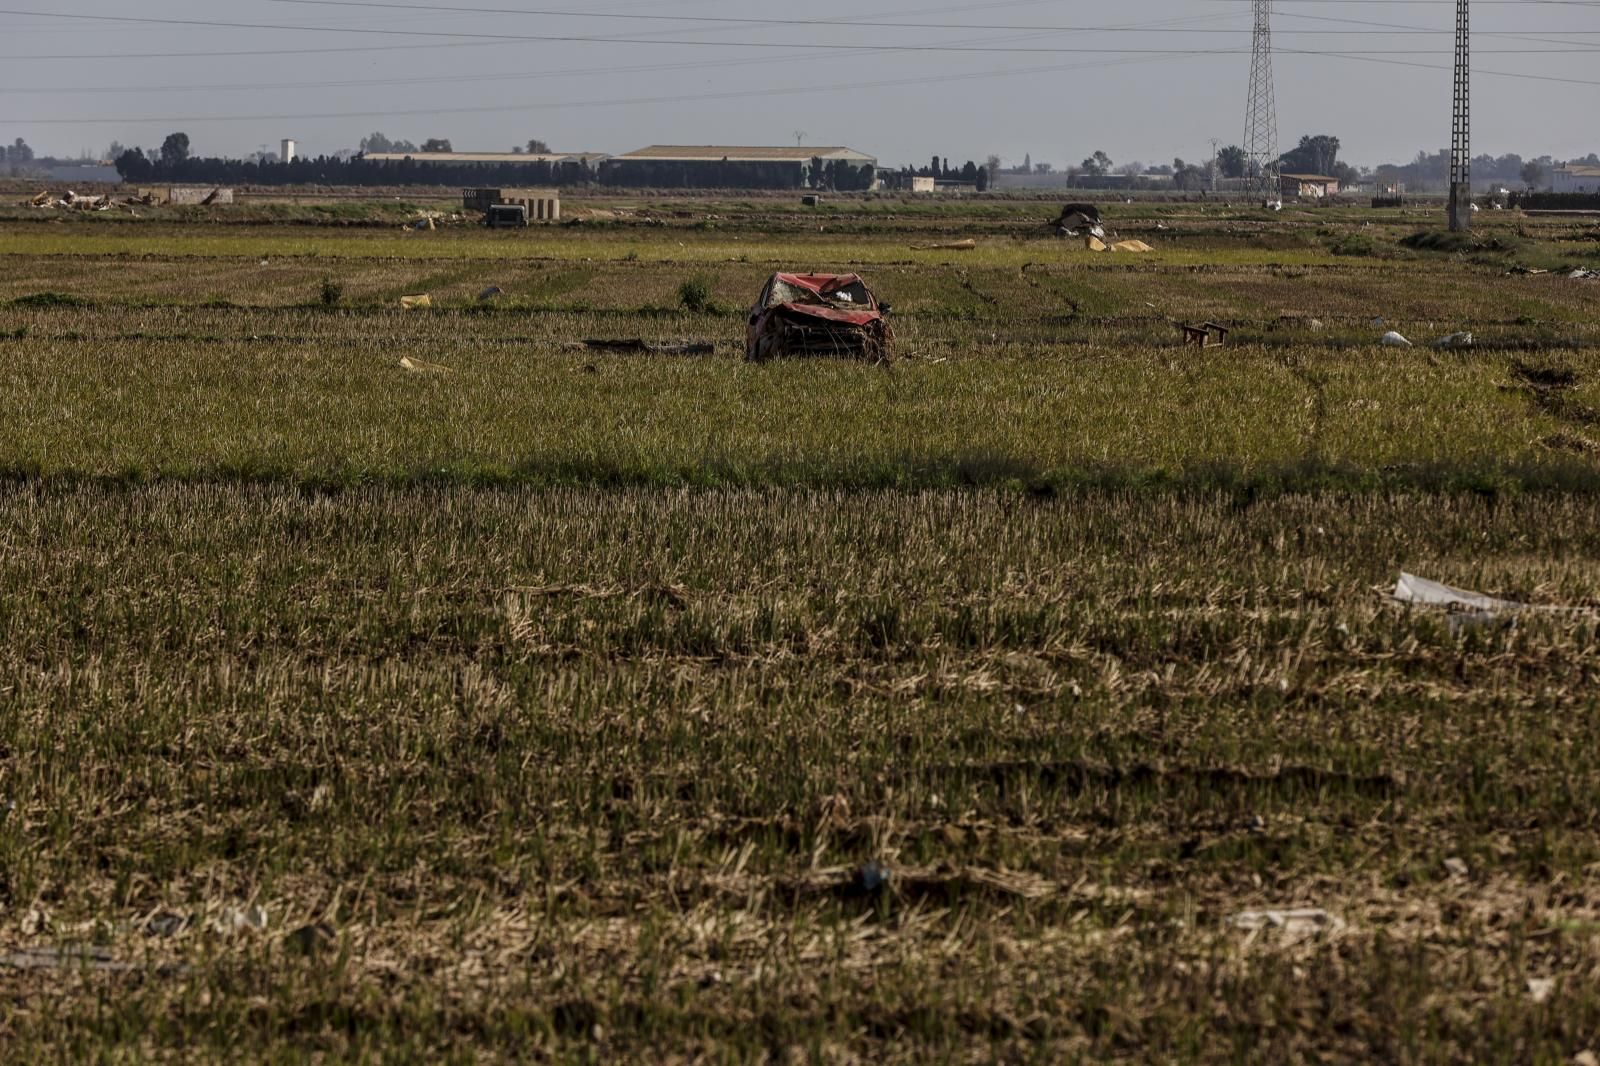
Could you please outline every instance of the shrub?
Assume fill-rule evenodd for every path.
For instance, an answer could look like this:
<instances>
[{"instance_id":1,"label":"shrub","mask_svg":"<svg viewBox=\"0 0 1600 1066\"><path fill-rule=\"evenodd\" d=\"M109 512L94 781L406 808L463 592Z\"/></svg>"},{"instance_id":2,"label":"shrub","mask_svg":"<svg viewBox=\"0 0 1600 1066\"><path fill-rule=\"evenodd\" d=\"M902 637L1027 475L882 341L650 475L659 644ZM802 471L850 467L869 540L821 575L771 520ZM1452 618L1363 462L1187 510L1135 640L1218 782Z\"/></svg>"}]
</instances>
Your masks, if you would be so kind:
<instances>
[{"instance_id":1,"label":"shrub","mask_svg":"<svg viewBox=\"0 0 1600 1066\"><path fill-rule=\"evenodd\" d=\"M1330 251L1337 256L1372 256L1378 254L1378 245L1370 235L1362 233L1350 233L1330 242Z\"/></svg>"},{"instance_id":2,"label":"shrub","mask_svg":"<svg viewBox=\"0 0 1600 1066\"><path fill-rule=\"evenodd\" d=\"M324 278L320 287L320 302L325 307L337 307L343 299L343 285L329 278Z\"/></svg>"},{"instance_id":3,"label":"shrub","mask_svg":"<svg viewBox=\"0 0 1600 1066\"><path fill-rule=\"evenodd\" d=\"M12 306L30 308L76 308L89 306L89 301L75 295L48 291L27 295L12 300Z\"/></svg>"},{"instance_id":4,"label":"shrub","mask_svg":"<svg viewBox=\"0 0 1600 1066\"><path fill-rule=\"evenodd\" d=\"M695 277L685 281L679 286L678 295L681 306L689 312L699 314L713 313L716 308L712 299L710 283L705 278Z\"/></svg>"}]
</instances>

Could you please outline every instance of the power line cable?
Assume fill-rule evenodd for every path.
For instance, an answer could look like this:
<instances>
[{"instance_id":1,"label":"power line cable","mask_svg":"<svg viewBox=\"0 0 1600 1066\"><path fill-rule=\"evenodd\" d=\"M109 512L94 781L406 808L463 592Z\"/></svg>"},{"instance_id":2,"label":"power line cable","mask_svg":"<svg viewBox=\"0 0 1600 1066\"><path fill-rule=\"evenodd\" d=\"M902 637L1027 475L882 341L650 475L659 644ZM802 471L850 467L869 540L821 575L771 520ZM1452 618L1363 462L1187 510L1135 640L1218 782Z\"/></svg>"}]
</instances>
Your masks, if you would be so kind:
<instances>
[{"instance_id":1,"label":"power line cable","mask_svg":"<svg viewBox=\"0 0 1600 1066\"><path fill-rule=\"evenodd\" d=\"M1052 73L1181 59L1240 54L1235 50L1196 50L1176 57L1170 54L1130 56L1097 62L1004 69L873 81L665 96L659 95L598 100L440 108L312 113L209 116L140 116L45 120L0 117L3 122L59 125L116 124L234 123L249 121L298 121L554 111L669 103L676 104L751 97L790 96L1006 77L1042 73ZM1430 70L1451 70L1447 66L1337 52L1279 49L1279 53L1335 58ZM1586 86L1600 86L1599 80L1478 69L1477 73L1491 77Z\"/></svg>"},{"instance_id":2,"label":"power line cable","mask_svg":"<svg viewBox=\"0 0 1600 1066\"><path fill-rule=\"evenodd\" d=\"M804 18L784 19L741 17L588 12L569 10L397 3L390 0L263 0L268 3L323 7L360 8L453 14L484 14L547 17L623 19L680 23L736 25L742 27L779 27L842 26L870 28L1052 32L1078 32L1169 33L1178 31L1148 27L1064 26L1056 25L1015 25L881 21L868 16L857 19ZM1453 29L1418 28L1408 28L1408 32L1427 34L1452 35ZM1231 33L1237 31L1220 29L1187 30L1194 33ZM1550 30L1521 32L1569 33L1574 31ZM1513 31L1479 31L1479 35L1506 33ZM1340 32L1303 30L1292 33ZM1600 33L1594 30L1579 33Z\"/></svg>"}]
</instances>

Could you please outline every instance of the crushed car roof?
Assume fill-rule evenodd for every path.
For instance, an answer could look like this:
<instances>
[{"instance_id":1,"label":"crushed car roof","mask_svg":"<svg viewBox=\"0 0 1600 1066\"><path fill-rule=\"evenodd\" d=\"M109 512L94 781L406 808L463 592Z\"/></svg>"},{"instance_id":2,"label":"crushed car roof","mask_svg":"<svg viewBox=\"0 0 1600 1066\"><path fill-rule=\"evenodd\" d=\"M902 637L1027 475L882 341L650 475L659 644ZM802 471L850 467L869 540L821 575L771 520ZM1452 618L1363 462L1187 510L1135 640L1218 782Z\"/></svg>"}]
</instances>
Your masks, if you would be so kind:
<instances>
[{"instance_id":1,"label":"crushed car roof","mask_svg":"<svg viewBox=\"0 0 1600 1066\"><path fill-rule=\"evenodd\" d=\"M823 302L784 301L777 305L789 311L850 325L863 325L881 318L881 312L874 307L854 310L839 305L838 294L843 290L858 284L865 290L864 280L857 274L834 275L777 273L772 280L772 284L780 284L812 293Z\"/></svg>"}]
</instances>

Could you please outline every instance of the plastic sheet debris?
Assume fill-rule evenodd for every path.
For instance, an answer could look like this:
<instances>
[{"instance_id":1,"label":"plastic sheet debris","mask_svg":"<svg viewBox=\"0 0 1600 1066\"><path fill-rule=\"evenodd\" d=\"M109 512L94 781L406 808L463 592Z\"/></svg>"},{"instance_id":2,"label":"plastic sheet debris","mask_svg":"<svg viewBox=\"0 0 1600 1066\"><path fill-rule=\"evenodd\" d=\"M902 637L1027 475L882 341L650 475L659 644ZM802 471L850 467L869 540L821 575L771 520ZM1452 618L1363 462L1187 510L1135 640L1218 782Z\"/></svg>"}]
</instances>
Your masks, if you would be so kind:
<instances>
[{"instance_id":1,"label":"plastic sheet debris","mask_svg":"<svg viewBox=\"0 0 1600 1066\"><path fill-rule=\"evenodd\" d=\"M1242 912L1233 916L1229 923L1236 928L1253 932L1264 930L1278 930L1291 934L1298 934L1342 930L1346 923L1339 917L1319 908L1296 908L1292 909L1274 909Z\"/></svg>"},{"instance_id":2,"label":"plastic sheet debris","mask_svg":"<svg viewBox=\"0 0 1600 1066\"><path fill-rule=\"evenodd\" d=\"M1385 347L1408 348L1413 347L1412 343L1402 335L1395 331L1389 331L1382 336L1380 343Z\"/></svg>"},{"instance_id":3,"label":"plastic sheet debris","mask_svg":"<svg viewBox=\"0 0 1600 1066\"><path fill-rule=\"evenodd\" d=\"M1085 247L1089 250L1095 252L1105 252L1108 247L1105 243L1096 236L1090 235L1085 238Z\"/></svg>"},{"instance_id":4,"label":"plastic sheet debris","mask_svg":"<svg viewBox=\"0 0 1600 1066\"><path fill-rule=\"evenodd\" d=\"M1115 252L1126 252L1141 253L1153 251L1153 247L1139 240L1124 240L1111 245L1111 250Z\"/></svg>"},{"instance_id":5,"label":"plastic sheet debris","mask_svg":"<svg viewBox=\"0 0 1600 1066\"><path fill-rule=\"evenodd\" d=\"M403 369L415 373L446 373L451 372L451 367L418 359L408 356L403 356L399 364Z\"/></svg>"},{"instance_id":6,"label":"plastic sheet debris","mask_svg":"<svg viewBox=\"0 0 1600 1066\"><path fill-rule=\"evenodd\" d=\"M432 307L431 296L426 294L417 294L413 295L401 295L400 300L400 307L408 310Z\"/></svg>"},{"instance_id":7,"label":"plastic sheet debris","mask_svg":"<svg viewBox=\"0 0 1600 1066\"><path fill-rule=\"evenodd\" d=\"M1474 337L1472 331L1461 331L1440 338L1433 343L1434 348L1451 350L1472 348L1474 344Z\"/></svg>"},{"instance_id":8,"label":"plastic sheet debris","mask_svg":"<svg viewBox=\"0 0 1600 1066\"><path fill-rule=\"evenodd\" d=\"M1596 279L1600 279L1600 271L1579 268L1574 270L1568 275L1569 279L1577 280Z\"/></svg>"},{"instance_id":9,"label":"plastic sheet debris","mask_svg":"<svg viewBox=\"0 0 1600 1066\"><path fill-rule=\"evenodd\" d=\"M1447 611L1447 622L1452 634L1458 634L1464 630L1502 624L1502 616L1522 609L1522 604L1442 584L1402 572L1392 594L1394 601L1408 604L1442 608Z\"/></svg>"},{"instance_id":10,"label":"plastic sheet debris","mask_svg":"<svg viewBox=\"0 0 1600 1066\"><path fill-rule=\"evenodd\" d=\"M1404 603L1486 612L1490 612L1520 609L1523 605L1514 601L1501 599L1473 591L1461 589L1402 572L1391 597L1395 600Z\"/></svg>"},{"instance_id":11,"label":"plastic sheet debris","mask_svg":"<svg viewBox=\"0 0 1600 1066\"><path fill-rule=\"evenodd\" d=\"M1600 613L1596 608L1585 606L1551 605L1535 605L1491 596L1478 592L1454 587L1403 572L1390 595L1394 601L1412 605L1443 608L1450 612L1450 622L1453 629L1496 622L1504 616L1522 613L1577 617L1593 617Z\"/></svg>"}]
</instances>

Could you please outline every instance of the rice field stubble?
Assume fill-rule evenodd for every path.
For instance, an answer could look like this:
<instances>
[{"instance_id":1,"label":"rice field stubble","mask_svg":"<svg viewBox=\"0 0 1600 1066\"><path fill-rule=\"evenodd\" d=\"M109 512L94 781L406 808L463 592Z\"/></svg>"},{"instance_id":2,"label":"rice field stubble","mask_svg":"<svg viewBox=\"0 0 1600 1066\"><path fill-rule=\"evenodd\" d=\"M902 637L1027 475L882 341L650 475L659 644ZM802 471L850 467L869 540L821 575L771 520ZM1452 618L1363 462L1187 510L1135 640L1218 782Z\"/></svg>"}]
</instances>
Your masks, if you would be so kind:
<instances>
[{"instance_id":1,"label":"rice field stubble","mask_svg":"<svg viewBox=\"0 0 1600 1066\"><path fill-rule=\"evenodd\" d=\"M5 306L5 486L0 505L0 1043L22 1056L638 1057L1559 1060L1596 1045L1600 1024L1600 860L1594 617L1536 616L1475 628L1387 604L1374 590L1401 567L1539 603L1600 605L1600 538L1586 450L1585 290L1519 278L1536 328L1579 333L1571 348L1387 354L1277 319L1352 310L1384 284L1332 264L1294 307L1252 309L1241 271L1052 265L1048 299L1100 304L1100 322L1051 321L1030 269L941 265L876 279L925 355L895 369L738 366L730 341L712 358L606 357L560 346L607 330L656 339L738 331L736 314L681 315L642 266L604 263L567 293L528 266L527 307L400 314L359 293L393 265L340 262L352 307L324 312L241 282L210 308L241 264L185 272L157 256L108 297L71 258L11 256L1 300L55 291L85 300ZM1259 343L1203 355L1173 347L1163 323L1116 322L1152 295L1234 313ZM1476 299L1502 280L1460 263L1442 280L1389 285L1414 321L1497 329ZM1251 470L1340 469L1383 491L1249 492ZM1237 913L1276 907L1322 907L1318 928L1238 929ZM730 304L770 263L713 267L716 298ZM1431 491L1421 469L1464 470L1478 492ZM449 374L406 375L402 353L451 365ZM308 301L325 264L299 264Z\"/></svg>"}]
</instances>

